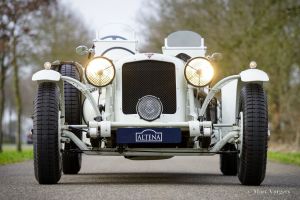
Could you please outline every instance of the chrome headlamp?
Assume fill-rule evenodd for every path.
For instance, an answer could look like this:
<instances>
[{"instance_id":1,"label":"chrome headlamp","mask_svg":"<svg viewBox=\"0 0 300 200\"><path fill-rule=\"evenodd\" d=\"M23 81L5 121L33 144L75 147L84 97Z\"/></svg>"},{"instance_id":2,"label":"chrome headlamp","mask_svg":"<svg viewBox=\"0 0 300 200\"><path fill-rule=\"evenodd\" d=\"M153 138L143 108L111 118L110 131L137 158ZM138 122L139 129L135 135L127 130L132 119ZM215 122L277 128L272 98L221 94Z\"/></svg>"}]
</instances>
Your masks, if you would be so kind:
<instances>
[{"instance_id":1,"label":"chrome headlamp","mask_svg":"<svg viewBox=\"0 0 300 200\"><path fill-rule=\"evenodd\" d=\"M202 87L208 85L212 80L214 76L214 69L211 63L206 58L202 57L197 57L193 58L186 63L184 71L185 77L189 84L190 84L196 87Z\"/></svg>"},{"instance_id":2,"label":"chrome headlamp","mask_svg":"<svg viewBox=\"0 0 300 200\"><path fill-rule=\"evenodd\" d=\"M152 121L159 118L161 115L163 111L163 107L162 103L159 98L156 97L151 95L147 95L145 96L144 96L140 99L139 100L136 106L136 108L137 112L141 119L143 119L147 121Z\"/></svg>"},{"instance_id":3,"label":"chrome headlamp","mask_svg":"<svg viewBox=\"0 0 300 200\"><path fill-rule=\"evenodd\" d=\"M85 70L85 74L86 78L91 85L98 87L102 87L106 86L112 82L115 76L115 68L112 62L112 61L107 58L103 57L97 57L95 58L89 62Z\"/></svg>"}]
</instances>

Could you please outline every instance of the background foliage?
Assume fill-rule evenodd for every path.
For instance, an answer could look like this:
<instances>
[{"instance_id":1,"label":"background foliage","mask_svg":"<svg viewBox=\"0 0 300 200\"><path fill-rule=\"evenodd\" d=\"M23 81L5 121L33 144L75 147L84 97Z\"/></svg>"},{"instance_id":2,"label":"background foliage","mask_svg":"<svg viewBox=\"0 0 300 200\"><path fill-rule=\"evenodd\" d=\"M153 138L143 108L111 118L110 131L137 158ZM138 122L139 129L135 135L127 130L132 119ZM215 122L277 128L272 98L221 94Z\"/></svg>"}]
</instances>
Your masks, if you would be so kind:
<instances>
[{"instance_id":1,"label":"background foliage","mask_svg":"<svg viewBox=\"0 0 300 200\"><path fill-rule=\"evenodd\" d=\"M150 42L142 48L155 52L160 50L165 37L172 32L179 30L191 30L197 32L204 38L208 49L208 53L219 52L223 53L223 60L218 63L217 74L217 81L228 75L238 73L248 67L250 61L254 60L258 63L258 67L268 73L271 80L267 85L270 124L272 132L272 140L282 143L292 144L295 148L299 148L300 144L300 74L300 0L288 0L284 1L276 0L228 0L165 0L163 1L149 1L148 6L153 8L154 12L149 13L140 20L143 25L143 33L147 34L145 40Z\"/></svg>"}]
</instances>

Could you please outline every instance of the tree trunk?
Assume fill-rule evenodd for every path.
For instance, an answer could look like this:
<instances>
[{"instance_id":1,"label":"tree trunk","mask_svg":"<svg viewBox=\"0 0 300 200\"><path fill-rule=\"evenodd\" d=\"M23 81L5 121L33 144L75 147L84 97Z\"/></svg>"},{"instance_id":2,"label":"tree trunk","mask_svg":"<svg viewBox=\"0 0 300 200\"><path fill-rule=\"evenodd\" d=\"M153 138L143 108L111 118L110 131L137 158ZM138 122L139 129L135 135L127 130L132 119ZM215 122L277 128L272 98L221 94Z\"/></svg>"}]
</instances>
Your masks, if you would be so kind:
<instances>
[{"instance_id":1,"label":"tree trunk","mask_svg":"<svg viewBox=\"0 0 300 200\"><path fill-rule=\"evenodd\" d=\"M0 97L0 152L4 151L3 150L2 148L3 140L3 135L4 133L2 125L3 121L4 106L5 102L5 91L4 86L6 75L6 66L4 64L4 52L1 56L1 64L0 81L0 92L1 90Z\"/></svg>"},{"instance_id":2,"label":"tree trunk","mask_svg":"<svg viewBox=\"0 0 300 200\"><path fill-rule=\"evenodd\" d=\"M16 140L16 145L17 151L22 151L21 142L21 117L22 111L21 96L19 84L19 68L17 62L17 38L18 37L14 36L13 40L12 53L13 58L12 62L14 75L13 73L13 80L14 84L13 84L15 96L15 105L16 107L17 121Z\"/></svg>"}]
</instances>

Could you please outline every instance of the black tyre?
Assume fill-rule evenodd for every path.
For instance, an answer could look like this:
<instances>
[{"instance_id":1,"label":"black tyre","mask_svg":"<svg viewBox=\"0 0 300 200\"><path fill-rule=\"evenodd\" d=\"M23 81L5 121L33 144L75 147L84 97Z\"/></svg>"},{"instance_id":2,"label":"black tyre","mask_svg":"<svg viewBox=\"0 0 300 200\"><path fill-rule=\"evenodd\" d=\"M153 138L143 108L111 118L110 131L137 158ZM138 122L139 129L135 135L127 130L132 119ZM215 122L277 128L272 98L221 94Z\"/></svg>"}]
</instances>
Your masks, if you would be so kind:
<instances>
[{"instance_id":1,"label":"black tyre","mask_svg":"<svg viewBox=\"0 0 300 200\"><path fill-rule=\"evenodd\" d=\"M81 93L75 87L70 84L65 82L64 85L65 110L65 122L68 124L81 124ZM77 146L72 142L68 144L65 144L65 150L62 155L63 159L63 174L77 174L81 167L82 156L81 153L69 151L67 150L76 150ZM64 76L68 76L80 81L80 75L76 67L70 64L63 64L60 69L60 73ZM82 135L81 131L75 130L71 131L80 139L82 139Z\"/></svg>"},{"instance_id":2,"label":"black tyre","mask_svg":"<svg viewBox=\"0 0 300 200\"><path fill-rule=\"evenodd\" d=\"M237 174L237 165L238 157L236 153L228 154L230 153L220 154L220 169L223 174L224 175L228 175L233 176ZM235 151L236 149L234 145L228 144L223 148L223 151L227 151L225 150L231 151Z\"/></svg>"},{"instance_id":3,"label":"black tyre","mask_svg":"<svg viewBox=\"0 0 300 200\"><path fill-rule=\"evenodd\" d=\"M238 169L238 175L240 182L244 185L260 185L263 180L265 176L267 155L268 127L268 114L267 101L265 93L261 85L252 83L248 84L242 89L240 97L240 111L243 112L243 134L242 139L241 150L239 158Z\"/></svg>"},{"instance_id":4,"label":"black tyre","mask_svg":"<svg viewBox=\"0 0 300 200\"><path fill-rule=\"evenodd\" d=\"M38 87L38 91L34 103L33 132L34 156L34 167L35 177L37 181L41 184L55 184L60 180L61 176L61 157L59 144L58 127L59 105L59 89L55 83L40 83Z\"/></svg>"}]
</instances>

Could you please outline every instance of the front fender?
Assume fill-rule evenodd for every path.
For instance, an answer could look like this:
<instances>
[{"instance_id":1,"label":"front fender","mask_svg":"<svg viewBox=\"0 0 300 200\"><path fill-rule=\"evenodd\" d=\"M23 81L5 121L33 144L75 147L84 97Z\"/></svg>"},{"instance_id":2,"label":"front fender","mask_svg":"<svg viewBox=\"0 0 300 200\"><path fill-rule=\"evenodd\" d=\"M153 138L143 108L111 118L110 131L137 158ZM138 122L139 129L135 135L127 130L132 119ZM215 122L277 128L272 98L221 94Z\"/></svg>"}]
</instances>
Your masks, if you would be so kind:
<instances>
[{"instance_id":1,"label":"front fender","mask_svg":"<svg viewBox=\"0 0 300 200\"><path fill-rule=\"evenodd\" d=\"M61 78L61 74L59 72L52 70L41 70L32 75L32 81L45 82L59 82Z\"/></svg>"},{"instance_id":2,"label":"front fender","mask_svg":"<svg viewBox=\"0 0 300 200\"><path fill-rule=\"evenodd\" d=\"M240 77L242 82L268 82L269 80L269 78L266 72L263 71L258 69L248 69L246 70L245 70L240 73Z\"/></svg>"},{"instance_id":3,"label":"front fender","mask_svg":"<svg viewBox=\"0 0 300 200\"><path fill-rule=\"evenodd\" d=\"M221 113L222 117L222 123L227 124L232 124L236 123L236 119L239 113L239 109L240 93L244 85L251 82L255 83L262 84L269 81L269 78L266 72L263 71L258 69L248 69L243 71L239 74L240 78L232 81L224 85L221 90L221 95L222 109ZM222 128L222 131L225 133L231 130L227 128Z\"/></svg>"}]
</instances>

